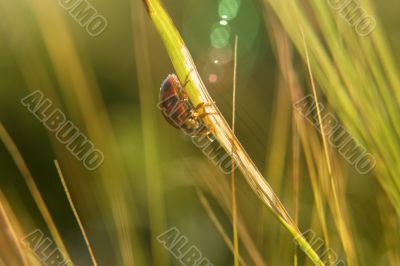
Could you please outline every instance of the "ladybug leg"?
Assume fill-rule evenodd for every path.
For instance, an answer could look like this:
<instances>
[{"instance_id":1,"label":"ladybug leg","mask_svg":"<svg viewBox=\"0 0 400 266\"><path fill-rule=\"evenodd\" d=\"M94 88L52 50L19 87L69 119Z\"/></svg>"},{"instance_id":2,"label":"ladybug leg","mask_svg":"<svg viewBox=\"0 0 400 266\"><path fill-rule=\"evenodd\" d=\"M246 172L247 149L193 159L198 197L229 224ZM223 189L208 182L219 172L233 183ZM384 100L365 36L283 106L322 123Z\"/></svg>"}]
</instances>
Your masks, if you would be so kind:
<instances>
[{"instance_id":1,"label":"ladybug leg","mask_svg":"<svg viewBox=\"0 0 400 266\"><path fill-rule=\"evenodd\" d=\"M220 115L216 112L204 112L206 113L199 114L195 117L199 118L203 118L209 115Z\"/></svg>"},{"instance_id":2,"label":"ladybug leg","mask_svg":"<svg viewBox=\"0 0 400 266\"><path fill-rule=\"evenodd\" d=\"M201 131L197 132L195 133L197 134L192 135L192 138L199 137L205 137L203 136L207 137L207 138L210 142L214 142L215 140L215 138L211 131L208 127L204 127Z\"/></svg>"},{"instance_id":3,"label":"ladybug leg","mask_svg":"<svg viewBox=\"0 0 400 266\"><path fill-rule=\"evenodd\" d=\"M192 71L193 73L194 69L191 69L187 75L184 82L183 81L182 88L185 88L186 86L190 81L189 77Z\"/></svg>"},{"instance_id":4,"label":"ladybug leg","mask_svg":"<svg viewBox=\"0 0 400 266\"><path fill-rule=\"evenodd\" d=\"M193 115L196 117L201 118L205 117L209 115L218 115L218 113L216 112L207 112L205 111L205 107L210 106L214 106L212 105L216 103L215 102L213 103L202 103L198 104L193 110Z\"/></svg>"},{"instance_id":5,"label":"ladybug leg","mask_svg":"<svg viewBox=\"0 0 400 266\"><path fill-rule=\"evenodd\" d=\"M215 137L213 137L213 135L209 129L206 133L205 131L206 138L207 137L210 142L214 142L215 141Z\"/></svg>"},{"instance_id":6,"label":"ladybug leg","mask_svg":"<svg viewBox=\"0 0 400 266\"><path fill-rule=\"evenodd\" d=\"M212 115L219 115L219 113L215 112L207 112L199 113L195 111L192 111L192 117L196 119L199 118L201 119L207 116Z\"/></svg>"},{"instance_id":7,"label":"ladybug leg","mask_svg":"<svg viewBox=\"0 0 400 266\"><path fill-rule=\"evenodd\" d=\"M194 109L197 113L200 110L202 110L202 113L206 112L204 110L205 107L213 106L215 103L216 102L210 103L204 103L204 102L199 104L195 107L194 108Z\"/></svg>"},{"instance_id":8,"label":"ladybug leg","mask_svg":"<svg viewBox=\"0 0 400 266\"><path fill-rule=\"evenodd\" d=\"M215 138L209 129L208 129L203 132L199 132L201 133L198 135L203 136L207 137L207 138L210 142L214 142L215 140Z\"/></svg>"}]
</instances>

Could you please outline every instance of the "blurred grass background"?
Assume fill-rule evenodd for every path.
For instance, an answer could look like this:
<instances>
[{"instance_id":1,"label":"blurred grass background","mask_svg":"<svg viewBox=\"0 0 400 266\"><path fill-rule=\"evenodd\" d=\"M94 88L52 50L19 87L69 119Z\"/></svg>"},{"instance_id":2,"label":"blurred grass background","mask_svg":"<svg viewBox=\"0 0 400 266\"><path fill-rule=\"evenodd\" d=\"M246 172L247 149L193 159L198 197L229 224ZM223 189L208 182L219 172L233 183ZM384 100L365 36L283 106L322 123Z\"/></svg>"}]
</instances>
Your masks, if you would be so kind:
<instances>
[{"instance_id":1,"label":"blurred grass background","mask_svg":"<svg viewBox=\"0 0 400 266\"><path fill-rule=\"evenodd\" d=\"M58 160L92 246L99 265L180 265L156 240L156 236L172 226L177 227L215 265L232 265L232 254L210 218L210 209L204 208L205 198L227 235L231 237L229 176L225 176L181 133L165 122L157 107L159 85L168 73L174 72L161 41L145 12L141 1L105 1L93 0L89 2L108 20L108 29L98 37L91 37L56 1L0 0L0 120L20 151L52 216L70 256L76 265L91 265L90 258L58 177L53 160ZM347 259L349 265L400 265L398 200L396 185L398 181L400 144L398 128L400 103L395 100L382 111L385 119L353 119L352 113L361 111L341 104L327 89L337 89L331 79L320 80L325 69L314 50L316 43L308 42L311 52L311 66L321 87L321 99L337 113L344 123L366 146L381 157L377 171L367 176L360 175L333 151L335 185L339 196L338 203L333 198L322 142L315 129L293 113L292 100L311 89L305 63L301 59L302 40L289 33L301 54L296 53L285 31L298 32L299 17L291 4L296 2L307 14L306 40L310 39L308 32L315 31L330 56L350 54L348 61L336 61L331 65L351 69L352 58L365 59L363 52L351 54L359 47L372 50L354 31L323 3L319 9L316 1L263 1L251 0L191 1L164 0L164 4L182 35L211 94L229 122L231 115L233 36L239 35L237 90L236 134L257 165L262 171L302 230L312 229L343 259ZM289 235L255 197L239 174L237 180L239 220L240 253L247 265L294 265L294 246ZM95 172L88 172L20 102L27 93L40 89L105 153L105 163ZM54 238L20 171L5 145L1 144L0 199L19 238L39 228ZM384 32L393 51L390 58L398 64L399 58L400 37L398 12L400 4L392 0L384 0L374 4L379 26ZM381 79L361 81L362 68L350 74L352 89L368 88L370 83L379 96L399 91L387 76L388 72L377 59L376 67ZM1 222L0 239L0 265L23 265L5 225ZM336 21L334 34L324 38L324 24L322 18L331 18ZM373 99L349 98L353 106L367 106ZM298 265L312 265L299 251ZM378 127L385 129L390 138L374 135ZM200 202L196 188L201 188L205 196ZM336 42L342 45L336 51L328 50ZM30 256L28 265L36 265L34 260ZM397 76L398 68L392 70ZM331 37L335 42L327 43Z\"/></svg>"}]
</instances>

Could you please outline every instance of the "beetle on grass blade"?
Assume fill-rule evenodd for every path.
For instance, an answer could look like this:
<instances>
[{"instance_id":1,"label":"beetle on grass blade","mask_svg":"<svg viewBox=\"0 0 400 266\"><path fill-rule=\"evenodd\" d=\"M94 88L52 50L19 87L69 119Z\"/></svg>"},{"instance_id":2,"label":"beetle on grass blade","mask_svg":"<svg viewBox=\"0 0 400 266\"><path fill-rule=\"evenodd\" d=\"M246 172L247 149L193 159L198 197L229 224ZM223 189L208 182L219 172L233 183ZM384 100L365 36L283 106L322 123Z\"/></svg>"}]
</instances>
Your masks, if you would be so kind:
<instances>
[{"instance_id":1,"label":"beetle on grass blade","mask_svg":"<svg viewBox=\"0 0 400 266\"><path fill-rule=\"evenodd\" d=\"M160 89L159 100L158 106L167 122L176 128L180 128L187 134L194 137L210 134L210 130L204 123L201 118L211 114L204 111L204 107L209 104L205 103L202 103L196 106L191 103L183 87L187 84L188 80L182 85L175 74L170 74L163 82Z\"/></svg>"}]
</instances>

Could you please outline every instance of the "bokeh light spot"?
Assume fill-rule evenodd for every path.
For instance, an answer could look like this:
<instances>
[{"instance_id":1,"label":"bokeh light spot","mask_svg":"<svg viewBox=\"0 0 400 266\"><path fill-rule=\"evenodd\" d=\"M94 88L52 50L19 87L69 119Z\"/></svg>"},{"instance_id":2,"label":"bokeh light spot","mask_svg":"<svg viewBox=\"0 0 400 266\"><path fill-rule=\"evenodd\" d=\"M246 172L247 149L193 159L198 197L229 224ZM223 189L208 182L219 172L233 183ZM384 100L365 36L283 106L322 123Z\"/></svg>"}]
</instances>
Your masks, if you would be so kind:
<instances>
[{"instance_id":1,"label":"bokeh light spot","mask_svg":"<svg viewBox=\"0 0 400 266\"><path fill-rule=\"evenodd\" d=\"M226 20L231 20L235 18L236 17L239 10L240 4L240 0L221 0L219 4L219 13L220 17Z\"/></svg>"},{"instance_id":2,"label":"bokeh light spot","mask_svg":"<svg viewBox=\"0 0 400 266\"><path fill-rule=\"evenodd\" d=\"M216 74L212 73L213 74L210 74L208 79L210 83L216 83L218 80L218 76Z\"/></svg>"},{"instance_id":3,"label":"bokeh light spot","mask_svg":"<svg viewBox=\"0 0 400 266\"><path fill-rule=\"evenodd\" d=\"M228 25L224 26L218 25L214 27L211 32L210 38L212 46L216 48L222 48L228 45L231 35L230 28Z\"/></svg>"},{"instance_id":4,"label":"bokeh light spot","mask_svg":"<svg viewBox=\"0 0 400 266\"><path fill-rule=\"evenodd\" d=\"M225 68L215 64L213 62L209 62L202 66L201 72L202 76L206 77L205 81L207 82L206 85L210 85L210 87L206 87L209 89L214 92L218 91L222 91L228 87L226 86L220 86L224 79L225 73Z\"/></svg>"},{"instance_id":5,"label":"bokeh light spot","mask_svg":"<svg viewBox=\"0 0 400 266\"><path fill-rule=\"evenodd\" d=\"M221 24L223 26L228 25L228 21L226 20L220 20L219 24L220 22L220 26Z\"/></svg>"},{"instance_id":6,"label":"bokeh light spot","mask_svg":"<svg viewBox=\"0 0 400 266\"><path fill-rule=\"evenodd\" d=\"M231 62L232 58L232 49L230 45L225 46L227 47L216 49L218 48L214 48L210 50L209 55L210 60L214 62L214 64L217 60L218 64L219 65L223 65L228 63Z\"/></svg>"}]
</instances>

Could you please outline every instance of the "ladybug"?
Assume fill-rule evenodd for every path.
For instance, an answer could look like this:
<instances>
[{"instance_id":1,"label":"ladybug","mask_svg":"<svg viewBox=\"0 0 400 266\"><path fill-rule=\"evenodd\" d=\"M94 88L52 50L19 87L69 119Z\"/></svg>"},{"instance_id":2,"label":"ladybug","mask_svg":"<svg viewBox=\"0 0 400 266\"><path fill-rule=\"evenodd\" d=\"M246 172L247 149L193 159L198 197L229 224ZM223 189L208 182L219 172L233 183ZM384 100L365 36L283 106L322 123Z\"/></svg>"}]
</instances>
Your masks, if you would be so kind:
<instances>
[{"instance_id":1,"label":"ladybug","mask_svg":"<svg viewBox=\"0 0 400 266\"><path fill-rule=\"evenodd\" d=\"M163 82L160 89L158 108L161 110L163 115L167 122L176 128L181 129L187 134L193 137L205 135L208 135L210 132L208 128L204 123L201 118L209 114L204 111L204 107L208 104L202 103L195 107L193 105L190 101L187 94L183 88L187 84L188 80L182 85L175 74L170 74Z\"/></svg>"}]
</instances>

